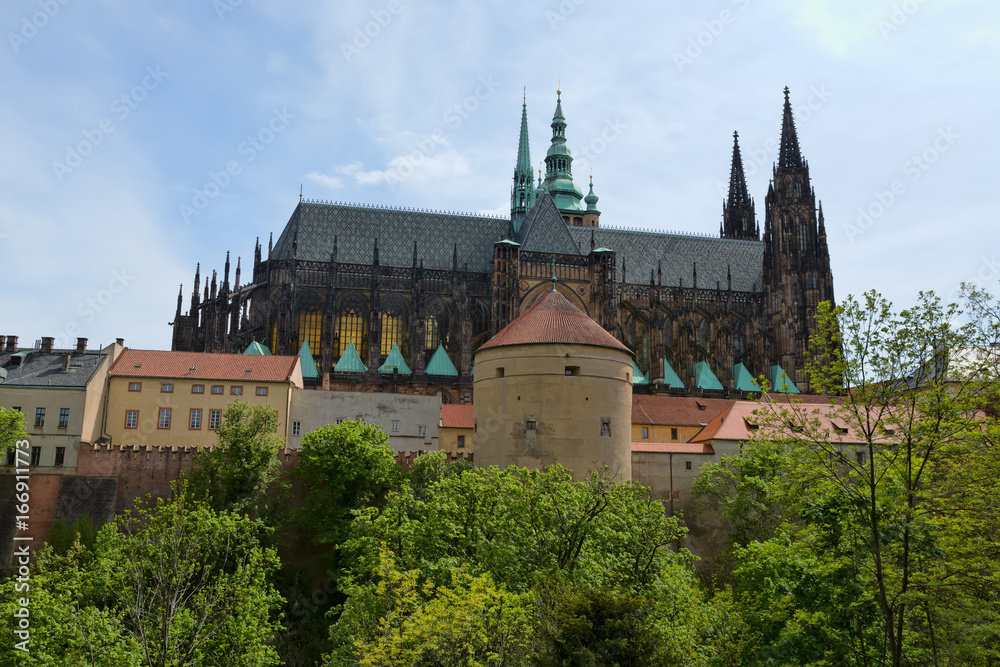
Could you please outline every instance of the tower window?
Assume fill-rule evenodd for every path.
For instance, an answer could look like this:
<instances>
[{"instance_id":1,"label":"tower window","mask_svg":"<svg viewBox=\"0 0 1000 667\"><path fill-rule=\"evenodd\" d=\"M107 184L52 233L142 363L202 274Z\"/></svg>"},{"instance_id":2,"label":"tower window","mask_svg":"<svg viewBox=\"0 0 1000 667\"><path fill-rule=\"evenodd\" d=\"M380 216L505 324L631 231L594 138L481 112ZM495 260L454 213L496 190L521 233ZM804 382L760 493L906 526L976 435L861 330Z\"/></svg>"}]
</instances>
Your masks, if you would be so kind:
<instances>
[{"instance_id":1,"label":"tower window","mask_svg":"<svg viewBox=\"0 0 1000 667\"><path fill-rule=\"evenodd\" d=\"M530 419L525 421L525 428L526 434L530 435L534 435L537 431L537 420L533 419Z\"/></svg>"},{"instance_id":2,"label":"tower window","mask_svg":"<svg viewBox=\"0 0 1000 667\"><path fill-rule=\"evenodd\" d=\"M505 374L505 372L504 367L497 367L495 373L495 377L499 378L503 378Z\"/></svg>"},{"instance_id":3,"label":"tower window","mask_svg":"<svg viewBox=\"0 0 1000 667\"><path fill-rule=\"evenodd\" d=\"M564 373L567 376L580 376L580 366L566 366Z\"/></svg>"},{"instance_id":4,"label":"tower window","mask_svg":"<svg viewBox=\"0 0 1000 667\"><path fill-rule=\"evenodd\" d=\"M611 423L609 419L601 419L601 436L611 437Z\"/></svg>"}]
</instances>

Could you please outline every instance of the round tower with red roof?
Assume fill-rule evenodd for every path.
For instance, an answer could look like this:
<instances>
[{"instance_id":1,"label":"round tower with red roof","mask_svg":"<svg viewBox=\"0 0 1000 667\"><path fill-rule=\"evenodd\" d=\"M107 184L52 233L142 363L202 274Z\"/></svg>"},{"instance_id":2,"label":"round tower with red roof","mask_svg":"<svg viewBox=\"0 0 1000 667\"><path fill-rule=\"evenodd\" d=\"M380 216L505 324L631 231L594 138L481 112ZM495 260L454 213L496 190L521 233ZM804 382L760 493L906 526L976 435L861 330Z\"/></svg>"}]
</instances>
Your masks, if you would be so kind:
<instances>
[{"instance_id":1,"label":"round tower with red roof","mask_svg":"<svg viewBox=\"0 0 1000 667\"><path fill-rule=\"evenodd\" d=\"M575 480L583 478L591 471L607 465L618 479L631 480L631 412L633 356L631 351L554 288L476 351L474 371L476 465L505 467L511 465L541 469L557 463L571 469Z\"/></svg>"}]
</instances>

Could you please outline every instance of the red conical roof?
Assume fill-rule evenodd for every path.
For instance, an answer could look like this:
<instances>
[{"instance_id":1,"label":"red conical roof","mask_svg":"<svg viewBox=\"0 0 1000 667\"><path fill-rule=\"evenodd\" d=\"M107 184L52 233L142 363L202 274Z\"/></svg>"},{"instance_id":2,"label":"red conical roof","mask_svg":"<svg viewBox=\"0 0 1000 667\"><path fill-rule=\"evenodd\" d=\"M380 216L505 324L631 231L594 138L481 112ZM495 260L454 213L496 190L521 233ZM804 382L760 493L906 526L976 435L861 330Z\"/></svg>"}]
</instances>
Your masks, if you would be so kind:
<instances>
[{"instance_id":1,"label":"red conical roof","mask_svg":"<svg viewBox=\"0 0 1000 667\"><path fill-rule=\"evenodd\" d=\"M628 348L572 303L558 291L552 290L539 300L491 339L482 345L479 350L502 346L548 343L556 343L590 345L619 349L632 354Z\"/></svg>"}]
</instances>

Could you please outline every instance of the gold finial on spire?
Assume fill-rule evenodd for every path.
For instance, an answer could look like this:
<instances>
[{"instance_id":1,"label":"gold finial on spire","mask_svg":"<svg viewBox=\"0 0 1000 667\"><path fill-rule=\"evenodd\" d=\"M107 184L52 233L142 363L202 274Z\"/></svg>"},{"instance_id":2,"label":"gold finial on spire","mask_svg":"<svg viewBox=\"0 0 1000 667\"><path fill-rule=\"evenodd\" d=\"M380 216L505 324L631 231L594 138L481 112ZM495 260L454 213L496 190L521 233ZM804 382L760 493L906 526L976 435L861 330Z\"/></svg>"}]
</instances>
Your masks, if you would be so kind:
<instances>
[{"instance_id":1,"label":"gold finial on spire","mask_svg":"<svg viewBox=\"0 0 1000 667\"><path fill-rule=\"evenodd\" d=\"M524 86L523 89L523 99L526 103L526 86Z\"/></svg>"},{"instance_id":2,"label":"gold finial on spire","mask_svg":"<svg viewBox=\"0 0 1000 667\"><path fill-rule=\"evenodd\" d=\"M561 96L561 77L557 79L557 96Z\"/></svg>"}]
</instances>

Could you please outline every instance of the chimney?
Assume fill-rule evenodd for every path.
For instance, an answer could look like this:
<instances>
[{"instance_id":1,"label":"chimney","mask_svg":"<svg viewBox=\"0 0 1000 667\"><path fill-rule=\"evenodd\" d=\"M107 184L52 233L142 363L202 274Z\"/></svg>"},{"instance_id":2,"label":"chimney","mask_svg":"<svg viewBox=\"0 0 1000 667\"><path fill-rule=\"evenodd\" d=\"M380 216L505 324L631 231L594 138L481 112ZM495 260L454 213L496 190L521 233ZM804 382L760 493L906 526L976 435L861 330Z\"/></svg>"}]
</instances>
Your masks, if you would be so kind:
<instances>
[{"instance_id":1,"label":"chimney","mask_svg":"<svg viewBox=\"0 0 1000 667\"><path fill-rule=\"evenodd\" d=\"M54 337L42 337L40 351L43 353L51 353L53 348Z\"/></svg>"},{"instance_id":2,"label":"chimney","mask_svg":"<svg viewBox=\"0 0 1000 667\"><path fill-rule=\"evenodd\" d=\"M9 352L13 352L17 350L17 345L18 337L14 335L8 335L6 339L6 350Z\"/></svg>"},{"instance_id":3,"label":"chimney","mask_svg":"<svg viewBox=\"0 0 1000 667\"><path fill-rule=\"evenodd\" d=\"M79 337L78 336L77 341L76 353L82 353L86 352L88 340L87 338Z\"/></svg>"},{"instance_id":4,"label":"chimney","mask_svg":"<svg viewBox=\"0 0 1000 667\"><path fill-rule=\"evenodd\" d=\"M65 372L69 370L71 357L71 353L64 353L60 356L62 356L62 363L61 370Z\"/></svg>"},{"instance_id":5,"label":"chimney","mask_svg":"<svg viewBox=\"0 0 1000 667\"><path fill-rule=\"evenodd\" d=\"M116 343L120 346L124 347L124 338L116 338Z\"/></svg>"}]
</instances>

